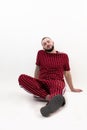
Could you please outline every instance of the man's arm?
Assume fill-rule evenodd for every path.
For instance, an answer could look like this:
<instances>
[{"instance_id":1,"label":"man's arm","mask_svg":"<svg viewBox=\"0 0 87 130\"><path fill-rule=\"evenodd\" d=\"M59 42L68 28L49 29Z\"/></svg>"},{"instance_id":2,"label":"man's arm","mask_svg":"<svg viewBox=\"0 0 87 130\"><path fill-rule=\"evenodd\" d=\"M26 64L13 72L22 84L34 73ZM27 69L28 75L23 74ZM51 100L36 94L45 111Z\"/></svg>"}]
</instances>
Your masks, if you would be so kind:
<instances>
[{"instance_id":1,"label":"man's arm","mask_svg":"<svg viewBox=\"0 0 87 130\"><path fill-rule=\"evenodd\" d=\"M79 89L74 88L72 81L72 77L70 71L65 71L64 74L66 81L71 91L76 92L81 92L83 90Z\"/></svg>"},{"instance_id":2,"label":"man's arm","mask_svg":"<svg viewBox=\"0 0 87 130\"><path fill-rule=\"evenodd\" d=\"M36 66L34 74L34 77L38 79L39 75L39 66L37 64Z\"/></svg>"}]
</instances>

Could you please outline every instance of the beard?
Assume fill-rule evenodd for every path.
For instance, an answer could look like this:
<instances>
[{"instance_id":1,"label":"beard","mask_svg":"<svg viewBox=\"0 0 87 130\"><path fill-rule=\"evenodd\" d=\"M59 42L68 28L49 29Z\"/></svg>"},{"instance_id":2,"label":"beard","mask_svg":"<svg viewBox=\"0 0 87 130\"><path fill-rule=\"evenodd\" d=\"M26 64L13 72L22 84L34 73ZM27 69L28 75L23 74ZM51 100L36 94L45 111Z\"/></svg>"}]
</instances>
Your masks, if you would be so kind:
<instances>
[{"instance_id":1,"label":"beard","mask_svg":"<svg viewBox=\"0 0 87 130\"><path fill-rule=\"evenodd\" d=\"M43 49L47 52L52 52L54 49L54 45L49 49Z\"/></svg>"}]
</instances>

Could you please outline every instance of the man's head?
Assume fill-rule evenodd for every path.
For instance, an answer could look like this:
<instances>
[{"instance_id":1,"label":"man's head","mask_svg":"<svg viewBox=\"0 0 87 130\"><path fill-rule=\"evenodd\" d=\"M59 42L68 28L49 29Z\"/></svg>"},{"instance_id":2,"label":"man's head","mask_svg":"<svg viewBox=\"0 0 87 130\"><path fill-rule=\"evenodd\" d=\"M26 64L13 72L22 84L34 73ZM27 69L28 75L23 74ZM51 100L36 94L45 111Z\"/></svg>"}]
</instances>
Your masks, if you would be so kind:
<instances>
[{"instance_id":1,"label":"man's head","mask_svg":"<svg viewBox=\"0 0 87 130\"><path fill-rule=\"evenodd\" d=\"M52 52L54 49L54 44L53 40L49 37L43 37L41 41L41 43L43 47L44 50L48 52Z\"/></svg>"}]
</instances>

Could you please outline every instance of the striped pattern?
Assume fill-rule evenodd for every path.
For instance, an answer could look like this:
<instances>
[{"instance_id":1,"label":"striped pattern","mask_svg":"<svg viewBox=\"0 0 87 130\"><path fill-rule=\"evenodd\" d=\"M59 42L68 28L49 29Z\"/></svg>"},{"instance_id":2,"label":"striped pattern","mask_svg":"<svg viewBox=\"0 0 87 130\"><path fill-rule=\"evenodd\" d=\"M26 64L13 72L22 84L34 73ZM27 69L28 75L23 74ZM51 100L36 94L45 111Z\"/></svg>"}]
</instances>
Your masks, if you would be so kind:
<instances>
[{"instance_id":1,"label":"striped pattern","mask_svg":"<svg viewBox=\"0 0 87 130\"><path fill-rule=\"evenodd\" d=\"M63 53L58 53L60 52L55 53L51 54L53 53L48 53L43 50L40 50L37 55L36 65L40 66L40 73L39 78L42 79L56 79L64 81L63 79L63 75L64 71L68 71L70 70L69 61L67 54Z\"/></svg>"},{"instance_id":2,"label":"striped pattern","mask_svg":"<svg viewBox=\"0 0 87 130\"><path fill-rule=\"evenodd\" d=\"M65 85L65 83L59 80L47 80L41 79L43 80L36 79L24 74L22 74L21 76L20 74L18 81L19 81L19 85L24 88L24 89L30 93L34 94L35 95L40 96L40 97L45 99L48 94L50 94L51 97L56 96L54 95L61 94L61 96Z\"/></svg>"},{"instance_id":3,"label":"striped pattern","mask_svg":"<svg viewBox=\"0 0 87 130\"><path fill-rule=\"evenodd\" d=\"M33 94L41 97L42 98L46 98L46 97L49 93L51 97L55 97L53 96L60 94L62 95L65 87L65 83L63 77L64 70L65 71L69 71L70 69L69 64L69 60L67 54L63 53L58 53L60 52L54 53L56 54L47 53L43 50L40 50L37 55L36 64L37 65L40 67L39 79L34 78L24 74L20 75L18 81L19 81L19 85L20 85L27 91Z\"/></svg>"},{"instance_id":4,"label":"striped pattern","mask_svg":"<svg viewBox=\"0 0 87 130\"><path fill-rule=\"evenodd\" d=\"M27 91L33 94L41 97L41 98L45 98L46 96L47 95L48 95L47 91L44 89L42 89L41 85L42 86L41 82L38 82L40 81L36 79L24 74L22 74L21 76L20 74L18 81L19 81L19 85L25 89Z\"/></svg>"}]
</instances>

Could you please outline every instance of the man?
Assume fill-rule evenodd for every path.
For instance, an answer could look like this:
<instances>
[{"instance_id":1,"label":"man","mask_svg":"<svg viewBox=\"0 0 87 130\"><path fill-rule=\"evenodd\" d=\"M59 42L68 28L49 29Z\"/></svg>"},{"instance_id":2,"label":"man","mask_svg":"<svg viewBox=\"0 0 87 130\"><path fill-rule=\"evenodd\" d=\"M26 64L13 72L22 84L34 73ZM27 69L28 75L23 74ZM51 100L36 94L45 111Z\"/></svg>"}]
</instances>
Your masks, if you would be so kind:
<instances>
[{"instance_id":1,"label":"man","mask_svg":"<svg viewBox=\"0 0 87 130\"><path fill-rule=\"evenodd\" d=\"M54 44L53 40L49 37L45 37L43 38L42 38L41 42L43 49L44 50L39 50L37 55L36 64L35 74L34 78L27 75L23 74L19 76L19 83L24 89L33 94L44 99L49 102L45 106L40 109L41 114L46 117L50 116L49 115L57 110L65 104L65 99L63 95L65 90L65 85L64 76L69 87L72 92L80 92L83 90L74 88L72 81L71 73L70 72L69 59L67 54L66 53L62 53L55 50L54 45Z\"/></svg>"}]
</instances>

